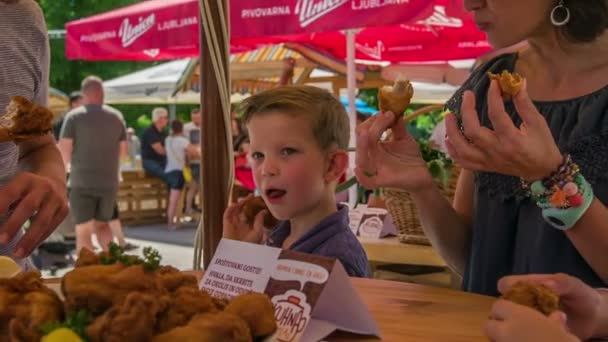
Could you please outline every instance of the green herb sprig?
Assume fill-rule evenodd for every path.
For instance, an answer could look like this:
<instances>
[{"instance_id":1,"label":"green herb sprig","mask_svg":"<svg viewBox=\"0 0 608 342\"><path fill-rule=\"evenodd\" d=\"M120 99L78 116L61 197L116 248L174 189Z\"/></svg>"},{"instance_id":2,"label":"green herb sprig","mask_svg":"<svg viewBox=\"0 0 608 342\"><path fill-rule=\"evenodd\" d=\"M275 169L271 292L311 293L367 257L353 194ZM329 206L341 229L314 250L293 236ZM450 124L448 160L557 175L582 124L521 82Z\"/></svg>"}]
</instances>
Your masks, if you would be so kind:
<instances>
[{"instance_id":1,"label":"green herb sprig","mask_svg":"<svg viewBox=\"0 0 608 342\"><path fill-rule=\"evenodd\" d=\"M143 250L143 259L136 256L125 254L123 249L118 245L113 242L109 246L109 250L108 255L102 255L100 258L100 263L106 265L121 263L126 266L139 265L143 265L144 269L148 271L153 271L159 268L162 258L159 252L155 249L151 247L145 247Z\"/></svg>"}]
</instances>

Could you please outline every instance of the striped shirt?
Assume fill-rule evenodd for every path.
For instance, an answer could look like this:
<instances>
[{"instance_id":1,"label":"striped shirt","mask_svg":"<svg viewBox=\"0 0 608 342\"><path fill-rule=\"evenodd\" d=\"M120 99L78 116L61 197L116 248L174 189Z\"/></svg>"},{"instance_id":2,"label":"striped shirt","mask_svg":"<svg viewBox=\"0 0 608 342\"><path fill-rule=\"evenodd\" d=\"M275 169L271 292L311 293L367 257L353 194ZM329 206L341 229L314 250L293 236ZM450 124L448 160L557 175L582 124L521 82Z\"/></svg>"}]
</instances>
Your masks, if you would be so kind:
<instances>
[{"instance_id":1,"label":"striped shirt","mask_svg":"<svg viewBox=\"0 0 608 342\"><path fill-rule=\"evenodd\" d=\"M4 112L11 97L19 95L46 106L48 93L49 49L49 43L46 26L43 14L37 3L32 0L21 0L10 4L0 1L0 117ZM17 171L17 167L19 151L16 145L11 142L7 143L0 143L0 187L8 183ZM17 236L9 245L0 245L0 255L9 255L21 236ZM0 222L4 219L0 215Z\"/></svg>"}]
</instances>

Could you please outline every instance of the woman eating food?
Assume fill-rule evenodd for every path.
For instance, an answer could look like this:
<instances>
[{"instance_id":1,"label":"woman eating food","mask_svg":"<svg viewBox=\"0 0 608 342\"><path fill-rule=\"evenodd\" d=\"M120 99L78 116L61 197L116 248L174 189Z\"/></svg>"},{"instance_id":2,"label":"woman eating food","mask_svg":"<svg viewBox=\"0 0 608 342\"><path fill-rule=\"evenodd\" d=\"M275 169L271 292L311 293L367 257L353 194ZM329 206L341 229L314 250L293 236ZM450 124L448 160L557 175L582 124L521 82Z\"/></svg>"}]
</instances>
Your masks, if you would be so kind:
<instances>
[{"instance_id":1,"label":"woman eating food","mask_svg":"<svg viewBox=\"0 0 608 342\"><path fill-rule=\"evenodd\" d=\"M608 282L608 208L608 118L605 114L608 108L608 1L541 0L535 1L465 0L465 8L474 14L478 27L487 33L488 40L496 48L505 48L527 39L528 48L522 52L499 55L477 68L448 103L446 144L452 157L463 169L459 179L454 202L450 203L441 195L422 158L416 142L408 134L401 118L394 124L396 113L382 112L358 127L357 177L366 188L393 187L407 190L416 204L425 234L451 267L463 276L463 288L468 291L491 295L498 295L496 284L501 277L512 274L548 273L564 272L578 278L591 287L605 287ZM392 141L379 141L386 129L392 129ZM514 81L512 89L504 86Z\"/></svg>"}]
</instances>

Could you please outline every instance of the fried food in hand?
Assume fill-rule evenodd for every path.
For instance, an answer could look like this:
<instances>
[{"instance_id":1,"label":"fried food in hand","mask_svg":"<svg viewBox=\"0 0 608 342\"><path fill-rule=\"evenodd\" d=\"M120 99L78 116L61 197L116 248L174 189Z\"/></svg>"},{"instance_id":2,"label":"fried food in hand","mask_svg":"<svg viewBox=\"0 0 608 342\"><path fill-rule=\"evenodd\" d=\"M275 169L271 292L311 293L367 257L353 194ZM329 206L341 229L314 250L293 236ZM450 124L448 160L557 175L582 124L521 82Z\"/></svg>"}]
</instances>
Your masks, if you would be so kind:
<instances>
[{"instance_id":1,"label":"fried food in hand","mask_svg":"<svg viewBox=\"0 0 608 342\"><path fill-rule=\"evenodd\" d=\"M267 205L261 197L253 197L248 199L247 199L243 206L243 212L246 218L247 224L251 225L253 224L258 213L263 210L268 210ZM278 220L272 216L272 215L269 211L264 218L264 226L268 228L273 228L278 224Z\"/></svg>"},{"instance_id":2,"label":"fried food in hand","mask_svg":"<svg viewBox=\"0 0 608 342\"><path fill-rule=\"evenodd\" d=\"M32 139L41 136L48 134L52 129L53 113L48 109L42 106L36 105L25 98L20 96L14 96L6 109L7 113L0 121L0 142L4 142L13 141L17 143Z\"/></svg>"},{"instance_id":3,"label":"fried food in hand","mask_svg":"<svg viewBox=\"0 0 608 342\"><path fill-rule=\"evenodd\" d=\"M548 315L559 309L559 297L550 289L544 285L532 284L524 282L518 282L506 293L502 297L502 298L516 303L522 305L530 307L546 315Z\"/></svg>"},{"instance_id":4,"label":"fried food in hand","mask_svg":"<svg viewBox=\"0 0 608 342\"><path fill-rule=\"evenodd\" d=\"M395 121L403 114L409 105L414 92L411 83L407 80L399 78L395 81L393 86L386 85L379 89L378 97L380 110L384 112L393 112L395 116Z\"/></svg>"},{"instance_id":5,"label":"fried food in hand","mask_svg":"<svg viewBox=\"0 0 608 342\"><path fill-rule=\"evenodd\" d=\"M267 295L253 292L252 293L244 294L234 298L225 308L225 312L234 314L242 318L248 325L254 337L261 337L268 336L275 332L277 328L273 305Z\"/></svg>"},{"instance_id":6,"label":"fried food in hand","mask_svg":"<svg viewBox=\"0 0 608 342\"><path fill-rule=\"evenodd\" d=\"M108 265L98 265L76 268L64 275L62 283L62 292L65 298L65 307L68 312L74 312L84 308L94 317L101 314L114 305L122 302L130 292L136 291L138 292L153 293L159 296L167 293L154 272L145 272L143 265L126 266L120 263Z\"/></svg>"},{"instance_id":7,"label":"fried food in hand","mask_svg":"<svg viewBox=\"0 0 608 342\"><path fill-rule=\"evenodd\" d=\"M12 278L6 279L0 279L0 338L7 335L9 341L39 341L41 337L40 328L45 324L62 320L64 315L62 302L56 293L44 285L38 271L27 271L19 274Z\"/></svg>"},{"instance_id":8,"label":"fried food in hand","mask_svg":"<svg viewBox=\"0 0 608 342\"><path fill-rule=\"evenodd\" d=\"M523 78L519 74L515 73L511 73L505 69L501 74L494 74L488 72L488 77L492 80L497 80L501 90L501 94L504 100L509 100L519 92L523 84Z\"/></svg>"},{"instance_id":9,"label":"fried food in hand","mask_svg":"<svg viewBox=\"0 0 608 342\"><path fill-rule=\"evenodd\" d=\"M92 342L148 341L153 337L155 333L153 328L156 322L156 316L160 312L168 305L168 298L164 297L159 298L154 295L140 292L130 292L122 302L113 306L102 315L98 317L87 327L86 333Z\"/></svg>"},{"instance_id":10,"label":"fried food in hand","mask_svg":"<svg viewBox=\"0 0 608 342\"><path fill-rule=\"evenodd\" d=\"M175 328L163 334L158 335L151 341L156 342L173 342L177 341L184 342L247 342L252 341L251 333L247 324L243 319L236 315L224 312L214 314L210 313L196 316L186 326Z\"/></svg>"},{"instance_id":11,"label":"fried food in hand","mask_svg":"<svg viewBox=\"0 0 608 342\"><path fill-rule=\"evenodd\" d=\"M215 304L213 299L209 294L196 288L187 286L179 288L169 296L170 301L166 309L159 316L157 324L157 331L161 333L168 331L174 328L187 325L194 316L205 313L214 313L219 311Z\"/></svg>"}]
</instances>

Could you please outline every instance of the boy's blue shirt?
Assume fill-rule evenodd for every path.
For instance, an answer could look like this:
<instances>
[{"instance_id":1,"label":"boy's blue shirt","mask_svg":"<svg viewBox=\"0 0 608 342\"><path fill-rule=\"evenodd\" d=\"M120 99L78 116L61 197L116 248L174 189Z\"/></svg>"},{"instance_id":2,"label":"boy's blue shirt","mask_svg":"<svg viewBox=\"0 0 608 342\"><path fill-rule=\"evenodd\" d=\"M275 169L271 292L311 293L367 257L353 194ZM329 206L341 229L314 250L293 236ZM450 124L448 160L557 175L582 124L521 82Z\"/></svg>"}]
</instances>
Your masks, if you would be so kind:
<instances>
[{"instance_id":1,"label":"boy's blue shirt","mask_svg":"<svg viewBox=\"0 0 608 342\"><path fill-rule=\"evenodd\" d=\"M340 260L349 275L355 277L370 277L371 273L366 253L354 234L352 232L349 227L348 207L339 204L337 212L330 215L325 218L312 229L291 245L290 250L306 253L336 258ZM291 230L289 221L281 221L272 231L268 237L266 244L270 246L281 248L285 240L289 235Z\"/></svg>"}]
</instances>

